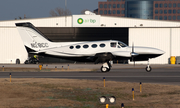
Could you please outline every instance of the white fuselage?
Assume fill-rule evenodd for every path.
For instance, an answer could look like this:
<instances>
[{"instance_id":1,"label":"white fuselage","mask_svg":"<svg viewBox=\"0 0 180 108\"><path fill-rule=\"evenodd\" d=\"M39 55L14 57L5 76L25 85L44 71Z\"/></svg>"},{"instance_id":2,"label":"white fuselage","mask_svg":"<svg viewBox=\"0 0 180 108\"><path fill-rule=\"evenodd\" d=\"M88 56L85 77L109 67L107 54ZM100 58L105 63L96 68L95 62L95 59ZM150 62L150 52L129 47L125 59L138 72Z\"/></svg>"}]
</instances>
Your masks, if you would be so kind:
<instances>
[{"instance_id":1,"label":"white fuselage","mask_svg":"<svg viewBox=\"0 0 180 108\"><path fill-rule=\"evenodd\" d=\"M132 47L126 46L122 46L118 44L118 42L122 43L122 42L114 40L108 40L104 41L99 41L81 42L73 42L59 43L54 43L53 47L40 50L41 51L45 52L47 54L56 56L71 57L76 57L89 56L93 56L98 53L110 52L111 53L115 56L127 57L131 57ZM165 53L161 50L155 48L143 47L134 47L134 51L139 54L145 54L143 55L150 54L161 54ZM116 43L116 45L115 46L111 46L111 43ZM97 47L94 46L98 45L97 46Z\"/></svg>"}]
</instances>

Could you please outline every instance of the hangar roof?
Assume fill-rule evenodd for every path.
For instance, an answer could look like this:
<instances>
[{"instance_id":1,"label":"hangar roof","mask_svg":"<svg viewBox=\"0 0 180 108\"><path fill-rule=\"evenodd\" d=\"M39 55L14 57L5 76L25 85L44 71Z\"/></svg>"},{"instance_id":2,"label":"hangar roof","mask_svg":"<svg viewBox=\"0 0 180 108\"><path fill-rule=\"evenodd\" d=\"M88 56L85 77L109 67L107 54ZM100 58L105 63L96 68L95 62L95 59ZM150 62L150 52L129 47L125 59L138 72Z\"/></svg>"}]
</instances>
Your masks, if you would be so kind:
<instances>
[{"instance_id":1,"label":"hangar roof","mask_svg":"<svg viewBox=\"0 0 180 108\"><path fill-rule=\"evenodd\" d=\"M101 27L147 27L168 27L179 28L180 26L180 22L174 21L166 21L150 19L140 19L134 18L118 17L110 16L92 15L73 15L71 16L50 17L45 18L27 19L12 20L4 21L0 21L0 27L15 27L15 23L27 22L31 22L34 26L39 27L74 27L73 22L73 16L77 16L78 17L84 19L82 18L86 18L85 21L88 21L87 16L91 18L92 19L96 16L99 16L99 20L98 17L94 18L99 21L98 26ZM89 25L81 26L84 24L82 24L77 27L98 27L96 26ZM76 21L75 19L74 23Z\"/></svg>"}]
</instances>

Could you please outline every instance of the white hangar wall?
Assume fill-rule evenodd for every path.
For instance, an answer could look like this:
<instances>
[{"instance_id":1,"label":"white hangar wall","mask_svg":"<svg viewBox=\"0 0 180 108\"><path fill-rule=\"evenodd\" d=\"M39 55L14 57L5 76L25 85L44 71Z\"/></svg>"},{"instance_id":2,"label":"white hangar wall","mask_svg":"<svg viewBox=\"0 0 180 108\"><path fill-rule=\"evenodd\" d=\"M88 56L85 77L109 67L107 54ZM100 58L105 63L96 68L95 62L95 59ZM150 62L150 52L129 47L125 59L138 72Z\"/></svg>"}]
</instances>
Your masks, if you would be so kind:
<instances>
[{"instance_id":1,"label":"white hangar wall","mask_svg":"<svg viewBox=\"0 0 180 108\"><path fill-rule=\"evenodd\" d=\"M1 64L6 63L10 63L14 64L16 63L16 59L19 59L20 61L20 63L24 63L24 61L28 58L28 54L25 48L20 36L19 37L19 33L16 28L15 23L27 22L31 22L35 27L65 27L65 17L53 17L51 18L47 18L29 19L14 20L10 21L1 21L0 24L0 50L1 48L0 55L0 62ZM67 20L66 27L72 27L72 18L71 16L67 16Z\"/></svg>"},{"instance_id":2,"label":"white hangar wall","mask_svg":"<svg viewBox=\"0 0 180 108\"><path fill-rule=\"evenodd\" d=\"M169 42L170 36L170 28L130 28L129 31L129 45L133 45L131 44L134 43L134 46L139 46L152 47L160 49L166 52L166 53L159 57L155 58L149 60L150 64L166 64L168 63L168 59L170 56L170 54L168 53L170 50L170 40ZM147 64L147 61L143 62L135 62L140 64L145 63ZM135 48L134 50L136 50Z\"/></svg>"},{"instance_id":3,"label":"white hangar wall","mask_svg":"<svg viewBox=\"0 0 180 108\"><path fill-rule=\"evenodd\" d=\"M127 18L123 17L115 17L105 16L101 16L100 23L102 27L180 27L180 22L170 21L152 20L146 19Z\"/></svg>"},{"instance_id":4,"label":"white hangar wall","mask_svg":"<svg viewBox=\"0 0 180 108\"><path fill-rule=\"evenodd\" d=\"M113 17L101 16L101 26L106 27L129 27L129 44L131 47L133 42L134 44L134 46L139 46L152 47L160 49L166 52L165 53L165 54L159 57L148 60L150 61L150 64L168 64L169 62L169 58L172 56L180 56L180 22L170 21L165 21L153 20L128 18L118 17ZM135 62L138 64L147 64L147 61L143 61L145 62ZM130 62L130 64L132 63L134 62Z\"/></svg>"},{"instance_id":5,"label":"white hangar wall","mask_svg":"<svg viewBox=\"0 0 180 108\"><path fill-rule=\"evenodd\" d=\"M0 23L0 27L15 27L15 23L27 22L31 22L35 27L72 27L72 16L67 16L66 20L66 24L65 22L65 18L64 16L62 17L55 17L45 18L29 19L14 20L8 21L1 21Z\"/></svg>"},{"instance_id":6,"label":"white hangar wall","mask_svg":"<svg viewBox=\"0 0 180 108\"><path fill-rule=\"evenodd\" d=\"M170 56L180 56L180 28L172 28L171 31L171 35L170 39L171 45L170 46L171 48L169 52Z\"/></svg>"},{"instance_id":7,"label":"white hangar wall","mask_svg":"<svg viewBox=\"0 0 180 108\"><path fill-rule=\"evenodd\" d=\"M0 47L1 51L0 56L0 63L16 63L16 59L20 59L20 62L23 63L27 59L28 55L25 48L23 43L20 37L18 32L15 27L10 27L4 28L6 27L0 27Z\"/></svg>"},{"instance_id":8,"label":"white hangar wall","mask_svg":"<svg viewBox=\"0 0 180 108\"><path fill-rule=\"evenodd\" d=\"M161 56L156 58L150 59L150 63L153 64L168 64L170 56L180 56L180 28L130 28L129 31L129 44L130 46L133 42L135 46L141 46L152 47L160 49L166 52L165 53ZM147 63L147 61L145 62L138 62L136 63L143 64Z\"/></svg>"}]
</instances>

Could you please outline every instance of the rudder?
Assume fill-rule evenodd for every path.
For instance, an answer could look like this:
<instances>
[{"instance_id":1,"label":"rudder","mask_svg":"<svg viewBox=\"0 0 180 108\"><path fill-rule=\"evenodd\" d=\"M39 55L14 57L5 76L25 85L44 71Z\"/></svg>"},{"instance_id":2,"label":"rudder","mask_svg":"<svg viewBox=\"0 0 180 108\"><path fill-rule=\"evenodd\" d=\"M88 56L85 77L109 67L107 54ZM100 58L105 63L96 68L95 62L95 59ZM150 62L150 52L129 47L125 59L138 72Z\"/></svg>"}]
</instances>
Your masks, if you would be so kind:
<instances>
[{"instance_id":1,"label":"rudder","mask_svg":"<svg viewBox=\"0 0 180 108\"><path fill-rule=\"evenodd\" d=\"M38 51L41 49L44 49L49 47L49 45L51 42L45 38L44 38L43 34L34 27L31 23L27 22L28 23L16 23L16 26L22 39L25 46L33 50Z\"/></svg>"}]
</instances>

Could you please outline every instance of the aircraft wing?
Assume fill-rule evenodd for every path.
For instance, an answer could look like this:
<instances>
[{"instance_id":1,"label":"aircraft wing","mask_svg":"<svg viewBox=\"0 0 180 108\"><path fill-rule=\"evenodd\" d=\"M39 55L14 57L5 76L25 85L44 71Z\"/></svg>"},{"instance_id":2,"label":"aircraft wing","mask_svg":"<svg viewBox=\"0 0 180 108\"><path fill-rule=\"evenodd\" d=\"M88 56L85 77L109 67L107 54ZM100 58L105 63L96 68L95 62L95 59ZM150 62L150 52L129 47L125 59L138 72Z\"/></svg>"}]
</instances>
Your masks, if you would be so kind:
<instances>
[{"instance_id":1,"label":"aircraft wing","mask_svg":"<svg viewBox=\"0 0 180 108\"><path fill-rule=\"evenodd\" d=\"M88 59L90 59L96 62L95 63L95 64L100 63L102 63L110 61L114 59L115 58L119 58L117 57L123 58L127 58L125 59L131 58L130 52L124 51L120 51L122 52L118 51L116 52L108 52L96 53L95 56L91 57L88 57Z\"/></svg>"},{"instance_id":2,"label":"aircraft wing","mask_svg":"<svg viewBox=\"0 0 180 108\"><path fill-rule=\"evenodd\" d=\"M90 60L95 61L95 64L103 62L107 62L113 59L115 57L111 54L113 53L107 52L104 52L100 53L96 53L95 56L89 57L86 59L92 59Z\"/></svg>"},{"instance_id":3,"label":"aircraft wing","mask_svg":"<svg viewBox=\"0 0 180 108\"><path fill-rule=\"evenodd\" d=\"M130 55L131 52L127 51L115 51L117 52L113 52L111 53L115 56L124 57L131 57L131 53Z\"/></svg>"}]
</instances>

